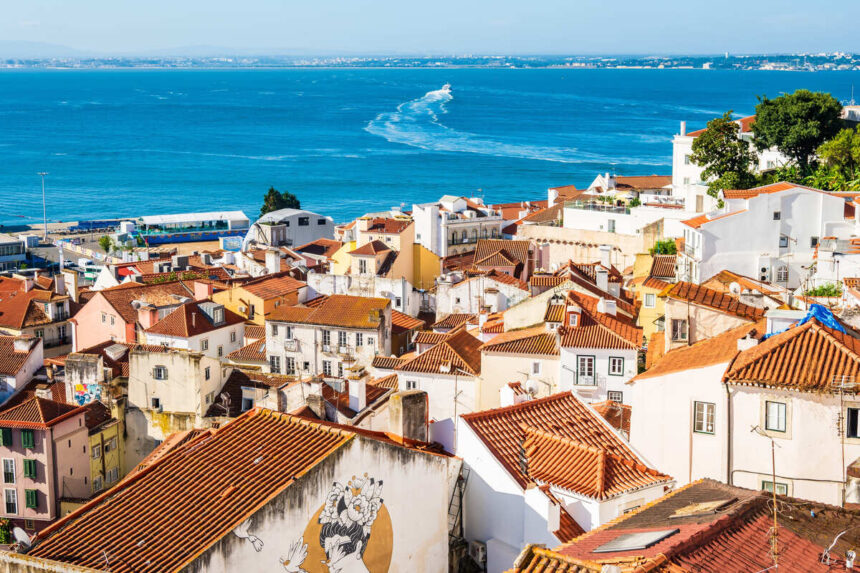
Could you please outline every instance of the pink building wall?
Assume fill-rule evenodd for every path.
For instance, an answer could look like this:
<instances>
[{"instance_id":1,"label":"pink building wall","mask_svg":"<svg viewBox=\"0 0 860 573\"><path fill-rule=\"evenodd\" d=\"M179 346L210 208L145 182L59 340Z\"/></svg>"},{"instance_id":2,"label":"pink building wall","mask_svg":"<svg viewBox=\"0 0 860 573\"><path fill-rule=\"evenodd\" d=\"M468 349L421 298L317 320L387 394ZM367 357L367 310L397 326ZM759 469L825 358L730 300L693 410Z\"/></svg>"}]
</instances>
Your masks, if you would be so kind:
<instances>
[{"instance_id":1,"label":"pink building wall","mask_svg":"<svg viewBox=\"0 0 860 573\"><path fill-rule=\"evenodd\" d=\"M121 316L107 301L101 294L96 294L75 316L73 320L74 326L74 351L79 351L112 339L118 342L135 342L135 325L126 323ZM102 312L105 316L106 321L102 322ZM115 323L111 325L112 315Z\"/></svg>"}]
</instances>

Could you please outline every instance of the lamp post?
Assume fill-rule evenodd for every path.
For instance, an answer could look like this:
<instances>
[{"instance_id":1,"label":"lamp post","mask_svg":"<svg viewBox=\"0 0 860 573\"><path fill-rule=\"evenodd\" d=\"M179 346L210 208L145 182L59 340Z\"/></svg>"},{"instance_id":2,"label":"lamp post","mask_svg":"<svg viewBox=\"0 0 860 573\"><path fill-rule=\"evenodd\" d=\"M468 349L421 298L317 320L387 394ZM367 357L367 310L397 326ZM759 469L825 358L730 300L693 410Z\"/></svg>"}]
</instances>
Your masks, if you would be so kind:
<instances>
[{"instance_id":1,"label":"lamp post","mask_svg":"<svg viewBox=\"0 0 860 573\"><path fill-rule=\"evenodd\" d=\"M40 175L41 179L42 190L43 206L44 239L47 240L48 234L47 226L46 207L45 182L45 176L49 174L46 172L39 172L36 174Z\"/></svg>"}]
</instances>

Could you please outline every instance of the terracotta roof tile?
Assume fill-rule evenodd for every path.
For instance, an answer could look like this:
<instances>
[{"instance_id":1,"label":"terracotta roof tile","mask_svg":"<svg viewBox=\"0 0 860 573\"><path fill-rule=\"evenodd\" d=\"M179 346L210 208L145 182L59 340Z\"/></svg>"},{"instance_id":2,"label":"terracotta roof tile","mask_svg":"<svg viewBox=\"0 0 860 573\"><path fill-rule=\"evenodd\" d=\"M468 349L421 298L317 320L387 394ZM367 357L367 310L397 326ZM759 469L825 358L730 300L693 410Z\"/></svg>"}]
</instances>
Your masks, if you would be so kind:
<instances>
[{"instance_id":1,"label":"terracotta roof tile","mask_svg":"<svg viewBox=\"0 0 860 573\"><path fill-rule=\"evenodd\" d=\"M294 249L298 253L314 255L321 257L330 258L342 247L344 243L333 239L321 238Z\"/></svg>"},{"instance_id":2,"label":"terracotta roof tile","mask_svg":"<svg viewBox=\"0 0 860 573\"><path fill-rule=\"evenodd\" d=\"M494 337L480 348L482 352L495 352L515 354L535 355L558 356L560 352L557 340L556 334L552 332L547 332L543 325L518 331L512 331L500 334Z\"/></svg>"},{"instance_id":3,"label":"terracotta roof tile","mask_svg":"<svg viewBox=\"0 0 860 573\"><path fill-rule=\"evenodd\" d=\"M265 347L266 343L265 338L254 341L226 355L226 359L236 362L266 362L266 358Z\"/></svg>"},{"instance_id":4,"label":"terracotta roof tile","mask_svg":"<svg viewBox=\"0 0 860 573\"><path fill-rule=\"evenodd\" d=\"M431 325L431 328L436 329L451 329L466 324L470 321L474 320L476 315L472 314L456 313L448 315L442 319Z\"/></svg>"},{"instance_id":5,"label":"terracotta roof tile","mask_svg":"<svg viewBox=\"0 0 860 573\"><path fill-rule=\"evenodd\" d=\"M280 297L297 291L307 284L287 275L283 276L269 278L267 277L248 282L239 287L249 293L259 297L264 300Z\"/></svg>"},{"instance_id":6,"label":"terracotta roof tile","mask_svg":"<svg viewBox=\"0 0 860 573\"><path fill-rule=\"evenodd\" d=\"M526 427L523 447L528 477L542 484L549 484L593 499L604 500L635 489L672 481L670 477L649 468L636 458L612 454L601 448L584 444L578 441L547 431Z\"/></svg>"},{"instance_id":7,"label":"terracotta roof tile","mask_svg":"<svg viewBox=\"0 0 860 573\"><path fill-rule=\"evenodd\" d=\"M794 326L786 331L772 336L755 346L740 353L727 370L724 379L727 383L771 387L811 392L835 392L833 384L842 380L856 380L860 374L860 339L829 328L813 318L801 326Z\"/></svg>"},{"instance_id":8,"label":"terracotta roof tile","mask_svg":"<svg viewBox=\"0 0 860 573\"><path fill-rule=\"evenodd\" d=\"M214 324L200 306L213 305L213 303L193 301L179 306L170 313L146 330L147 334L186 338L208 333L223 328L230 327L243 322L245 318L227 309L220 307L225 319L219 324Z\"/></svg>"},{"instance_id":9,"label":"terracotta roof tile","mask_svg":"<svg viewBox=\"0 0 860 573\"><path fill-rule=\"evenodd\" d=\"M375 355L371 364L371 367L384 370L395 369L406 361L404 359L392 356Z\"/></svg>"},{"instance_id":10,"label":"terracotta roof tile","mask_svg":"<svg viewBox=\"0 0 860 573\"><path fill-rule=\"evenodd\" d=\"M415 334L414 343L417 344L427 344L434 345L447 339L450 335L447 333L440 333L429 331L421 331Z\"/></svg>"},{"instance_id":11,"label":"terracotta roof tile","mask_svg":"<svg viewBox=\"0 0 860 573\"><path fill-rule=\"evenodd\" d=\"M279 307L266 316L267 320L349 328L370 329L377 329L384 320L384 310L390 306L389 299L340 295L331 295L314 308L294 307Z\"/></svg>"},{"instance_id":12,"label":"terracotta roof tile","mask_svg":"<svg viewBox=\"0 0 860 573\"><path fill-rule=\"evenodd\" d=\"M751 127L754 122L756 117L757 116L753 115L745 117L735 120L740 126L740 133L747 133L751 131L752 127ZM686 134L686 136L691 137L696 137L704 133L707 129L702 129L693 131Z\"/></svg>"},{"instance_id":13,"label":"terracotta roof tile","mask_svg":"<svg viewBox=\"0 0 860 573\"><path fill-rule=\"evenodd\" d=\"M770 194L795 189L802 189L814 191L827 194L829 193L815 188L802 185L783 181L763 186L741 190L723 190L723 196L727 199L747 199L755 197L762 194Z\"/></svg>"},{"instance_id":14,"label":"terracotta roof tile","mask_svg":"<svg viewBox=\"0 0 860 573\"><path fill-rule=\"evenodd\" d=\"M555 323L562 323L564 320L566 309L566 304L555 304L549 303L544 317L544 322Z\"/></svg>"},{"instance_id":15,"label":"terracotta roof tile","mask_svg":"<svg viewBox=\"0 0 860 573\"><path fill-rule=\"evenodd\" d=\"M462 330L424 352L397 367L398 371L427 373L461 375L465 373L475 376L479 375L481 370L481 356L480 351L481 341L464 330Z\"/></svg>"},{"instance_id":16,"label":"terracotta roof tile","mask_svg":"<svg viewBox=\"0 0 860 573\"><path fill-rule=\"evenodd\" d=\"M564 202L560 201L553 206L538 210L521 219L526 222L539 224L540 223L550 223L562 220L563 214Z\"/></svg>"},{"instance_id":17,"label":"terracotta roof tile","mask_svg":"<svg viewBox=\"0 0 860 573\"><path fill-rule=\"evenodd\" d=\"M481 273L458 284L462 284L468 281L492 280L502 284L510 285L525 291L529 290L528 284L515 277L499 271L495 269L493 269Z\"/></svg>"},{"instance_id":18,"label":"terracotta roof tile","mask_svg":"<svg viewBox=\"0 0 860 573\"><path fill-rule=\"evenodd\" d=\"M38 343L37 339L31 339L30 346L26 352L19 351L15 351L14 347L16 338L15 336L6 336L0 335L0 374L10 376L14 376L19 372L35 349Z\"/></svg>"},{"instance_id":19,"label":"terracotta roof tile","mask_svg":"<svg viewBox=\"0 0 860 573\"><path fill-rule=\"evenodd\" d=\"M137 322L138 316L137 310L130 304L135 300L148 303L158 307L163 307L181 304L183 298L193 298L193 291L180 281L173 282L148 285L141 285L137 283L126 283L96 292L96 296L102 296L117 312L127 324L133 324Z\"/></svg>"},{"instance_id":20,"label":"terracotta roof tile","mask_svg":"<svg viewBox=\"0 0 860 573\"><path fill-rule=\"evenodd\" d=\"M376 218L372 218L368 226L368 232L372 233L389 234L399 234L413 223L412 221L407 219L402 219L378 217Z\"/></svg>"},{"instance_id":21,"label":"terracotta roof tile","mask_svg":"<svg viewBox=\"0 0 860 573\"><path fill-rule=\"evenodd\" d=\"M671 286L671 283L649 276L644 279L641 284L645 287L656 289L661 291Z\"/></svg>"},{"instance_id":22,"label":"terracotta roof tile","mask_svg":"<svg viewBox=\"0 0 860 573\"><path fill-rule=\"evenodd\" d=\"M622 431L629 437L632 410L632 406L609 400L601 402L591 403L591 407L596 411L612 426L616 429Z\"/></svg>"},{"instance_id":23,"label":"terracotta roof tile","mask_svg":"<svg viewBox=\"0 0 860 573\"><path fill-rule=\"evenodd\" d=\"M726 213L711 215L713 214L707 213L682 221L682 223L696 229L707 223L718 220L740 213L746 212L746 208L741 210L733 211Z\"/></svg>"},{"instance_id":24,"label":"terracotta roof tile","mask_svg":"<svg viewBox=\"0 0 860 573\"><path fill-rule=\"evenodd\" d=\"M405 314L396 310L391 311L392 330L395 334L423 328L427 325L423 320Z\"/></svg>"},{"instance_id":25,"label":"terracotta roof tile","mask_svg":"<svg viewBox=\"0 0 860 573\"><path fill-rule=\"evenodd\" d=\"M261 325L246 323L244 333L244 337L249 340L259 340L265 338L265 326Z\"/></svg>"},{"instance_id":26,"label":"terracotta roof tile","mask_svg":"<svg viewBox=\"0 0 860 573\"><path fill-rule=\"evenodd\" d=\"M649 273L651 277L662 278L675 278L675 273L676 255L654 255L651 268Z\"/></svg>"},{"instance_id":27,"label":"terracotta roof tile","mask_svg":"<svg viewBox=\"0 0 860 573\"><path fill-rule=\"evenodd\" d=\"M661 189L672 184L672 175L648 175L646 176L615 176L616 189L620 190L631 189L640 191L644 190Z\"/></svg>"},{"instance_id":28,"label":"terracotta roof tile","mask_svg":"<svg viewBox=\"0 0 860 573\"><path fill-rule=\"evenodd\" d=\"M58 402L37 397L33 397L28 400L4 409L0 411L0 427L15 428L22 428L45 429L73 415L84 412L85 407Z\"/></svg>"},{"instance_id":29,"label":"terracotta roof tile","mask_svg":"<svg viewBox=\"0 0 860 573\"><path fill-rule=\"evenodd\" d=\"M476 245L475 261L482 261L500 251L504 251L506 257L510 257L516 263L526 263L529 259L529 253L531 246L530 241L522 240L486 239L479 239Z\"/></svg>"},{"instance_id":30,"label":"terracotta roof tile","mask_svg":"<svg viewBox=\"0 0 860 573\"><path fill-rule=\"evenodd\" d=\"M532 275L529 280L529 284L534 287L554 287L564 283L568 277L551 275Z\"/></svg>"},{"instance_id":31,"label":"terracotta roof tile","mask_svg":"<svg viewBox=\"0 0 860 573\"><path fill-rule=\"evenodd\" d=\"M764 317L765 309L751 306L740 302L731 295L688 282L677 282L665 293L669 297L676 300L686 301L745 319L751 321L755 321Z\"/></svg>"},{"instance_id":32,"label":"terracotta roof tile","mask_svg":"<svg viewBox=\"0 0 860 573\"><path fill-rule=\"evenodd\" d=\"M363 245L349 252L350 255L376 255L383 252L391 251L393 249L379 240L374 240Z\"/></svg>"},{"instance_id":33,"label":"terracotta roof tile","mask_svg":"<svg viewBox=\"0 0 860 573\"><path fill-rule=\"evenodd\" d=\"M630 320L620 316L603 313L598 311L599 299L570 290L567 301L582 308L577 326L560 326L559 331L561 338L561 346L565 348L639 349L643 344L643 329L638 327Z\"/></svg>"},{"instance_id":34,"label":"terracotta roof tile","mask_svg":"<svg viewBox=\"0 0 860 573\"><path fill-rule=\"evenodd\" d=\"M382 388L392 390L398 390L399 387L397 374L389 374L389 375L378 378L368 381L368 384L376 386Z\"/></svg>"}]
</instances>

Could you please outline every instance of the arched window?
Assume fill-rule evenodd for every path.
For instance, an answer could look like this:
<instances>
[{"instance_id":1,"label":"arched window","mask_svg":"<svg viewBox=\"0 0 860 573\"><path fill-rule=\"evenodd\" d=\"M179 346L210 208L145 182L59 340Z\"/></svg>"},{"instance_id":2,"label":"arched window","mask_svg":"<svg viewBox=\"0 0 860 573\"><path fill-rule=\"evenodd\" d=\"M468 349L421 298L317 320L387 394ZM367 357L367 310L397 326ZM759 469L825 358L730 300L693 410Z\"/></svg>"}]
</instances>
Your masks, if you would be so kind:
<instances>
[{"instance_id":1,"label":"arched window","mask_svg":"<svg viewBox=\"0 0 860 573\"><path fill-rule=\"evenodd\" d=\"M471 242L476 242L478 237L478 233L476 229L472 229L470 234L471 236Z\"/></svg>"},{"instance_id":2,"label":"arched window","mask_svg":"<svg viewBox=\"0 0 860 573\"><path fill-rule=\"evenodd\" d=\"M497 228L493 228L492 232L492 236L493 238L497 238L498 236L498 230Z\"/></svg>"},{"instance_id":3,"label":"arched window","mask_svg":"<svg viewBox=\"0 0 860 573\"><path fill-rule=\"evenodd\" d=\"M483 228L481 234L483 239L486 239L488 236L488 230L485 228Z\"/></svg>"}]
</instances>

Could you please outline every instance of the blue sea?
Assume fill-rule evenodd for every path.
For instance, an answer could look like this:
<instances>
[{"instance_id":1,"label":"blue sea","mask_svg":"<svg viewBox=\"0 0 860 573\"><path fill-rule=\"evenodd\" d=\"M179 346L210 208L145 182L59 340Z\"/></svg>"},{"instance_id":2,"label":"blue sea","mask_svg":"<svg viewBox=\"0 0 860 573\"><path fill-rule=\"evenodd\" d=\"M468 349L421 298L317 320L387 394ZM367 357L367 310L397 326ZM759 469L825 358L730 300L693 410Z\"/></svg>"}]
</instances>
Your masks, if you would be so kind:
<instances>
[{"instance_id":1,"label":"blue sea","mask_svg":"<svg viewBox=\"0 0 860 573\"><path fill-rule=\"evenodd\" d=\"M757 95L774 96L800 88L829 91L840 99L849 98L860 73L838 72L825 73L691 70L296 69L288 70L193 70L3 71L0 80L0 224L38 223L42 213L39 171L47 171L48 219L55 221L239 208L254 219L268 186L296 193L304 207L345 221L369 211L432 200L444 194L483 196L487 203L546 197L546 187L571 184L586 186L597 173L611 171L621 175L671 173L671 139L684 119L692 130L729 109L744 115L753 113Z\"/></svg>"}]
</instances>

